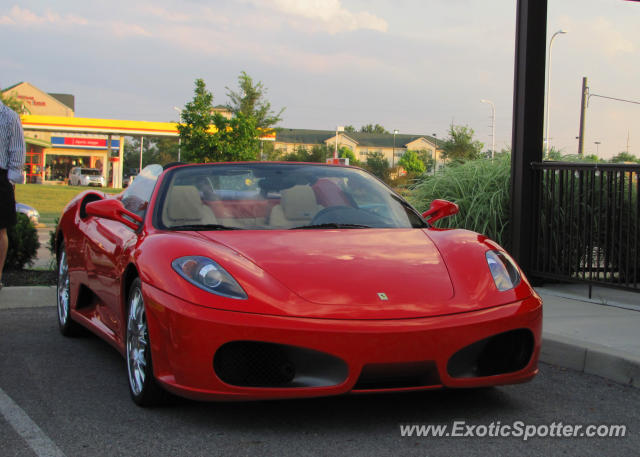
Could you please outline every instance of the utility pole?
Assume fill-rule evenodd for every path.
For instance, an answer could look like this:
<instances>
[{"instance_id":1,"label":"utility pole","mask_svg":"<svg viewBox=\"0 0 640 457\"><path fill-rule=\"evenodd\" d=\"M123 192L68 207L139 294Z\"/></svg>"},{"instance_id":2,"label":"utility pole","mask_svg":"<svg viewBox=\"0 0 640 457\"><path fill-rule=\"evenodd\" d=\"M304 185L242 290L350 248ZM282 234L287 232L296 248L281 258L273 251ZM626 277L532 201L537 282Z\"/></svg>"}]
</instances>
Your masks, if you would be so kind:
<instances>
[{"instance_id":1,"label":"utility pole","mask_svg":"<svg viewBox=\"0 0 640 457\"><path fill-rule=\"evenodd\" d=\"M489 100L483 99L480 102L489 104L491 106L492 114L492 118L491 116L492 122L491 126L492 130L492 139L491 160L495 159L494 158L495 152L495 106L493 102Z\"/></svg>"},{"instance_id":2,"label":"utility pole","mask_svg":"<svg viewBox=\"0 0 640 457\"><path fill-rule=\"evenodd\" d=\"M626 151L628 155L629 153L629 146L630 134L628 129L627 140L626 146L627 144Z\"/></svg>"},{"instance_id":3,"label":"utility pole","mask_svg":"<svg viewBox=\"0 0 640 457\"><path fill-rule=\"evenodd\" d=\"M583 157L584 147L584 127L585 123L586 111L588 100L588 93L589 89L587 85L587 77L583 77L582 84L581 109L580 119L579 134L578 141L579 139L578 150L578 155Z\"/></svg>"}]
</instances>

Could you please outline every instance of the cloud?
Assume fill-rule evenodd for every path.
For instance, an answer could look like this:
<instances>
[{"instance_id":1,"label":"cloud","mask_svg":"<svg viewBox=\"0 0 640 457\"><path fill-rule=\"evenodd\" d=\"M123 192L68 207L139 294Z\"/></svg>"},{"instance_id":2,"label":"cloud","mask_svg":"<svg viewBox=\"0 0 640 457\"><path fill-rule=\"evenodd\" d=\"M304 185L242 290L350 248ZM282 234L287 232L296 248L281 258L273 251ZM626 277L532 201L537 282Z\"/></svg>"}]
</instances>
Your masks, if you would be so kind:
<instances>
[{"instance_id":1,"label":"cloud","mask_svg":"<svg viewBox=\"0 0 640 457\"><path fill-rule=\"evenodd\" d=\"M137 24L131 24L119 21L108 24L108 28L118 37L133 36L143 36L148 37L153 35L149 31Z\"/></svg>"},{"instance_id":2,"label":"cloud","mask_svg":"<svg viewBox=\"0 0 640 457\"><path fill-rule=\"evenodd\" d=\"M88 21L84 18L76 15L70 14L63 15L47 10L44 14L40 15L34 13L27 9L21 8L15 4L7 15L0 16L0 24L7 25L20 25L24 26L45 25L49 24L54 25L58 24L71 25L87 25Z\"/></svg>"},{"instance_id":3,"label":"cloud","mask_svg":"<svg viewBox=\"0 0 640 457\"><path fill-rule=\"evenodd\" d=\"M286 15L290 24L295 27L307 30L325 31L331 34L347 31L366 29L387 33L388 27L387 21L368 12L352 12L343 7L340 0L246 0L258 8L267 8Z\"/></svg>"},{"instance_id":4,"label":"cloud","mask_svg":"<svg viewBox=\"0 0 640 457\"><path fill-rule=\"evenodd\" d=\"M96 29L105 29L114 35L119 37L132 36L151 36L150 32L141 26L135 23L128 23L121 21L91 21L83 17L72 14L62 14L48 10L40 14L31 11L20 7L16 5L11 8L10 12L6 15L0 16L0 24L7 25L29 27L64 26L76 25L87 26L91 26Z\"/></svg>"},{"instance_id":5,"label":"cloud","mask_svg":"<svg viewBox=\"0 0 640 457\"><path fill-rule=\"evenodd\" d=\"M597 17L592 19L582 20L576 20L567 16L561 16L559 22L570 32L566 37L574 41L590 56L600 54L608 58L615 58L622 55L635 53L636 48L633 39L629 39L630 34L628 28L623 28L627 36L622 33L620 27L604 17ZM633 34L637 35L637 39L640 39L640 34L634 29Z\"/></svg>"},{"instance_id":6,"label":"cloud","mask_svg":"<svg viewBox=\"0 0 640 457\"><path fill-rule=\"evenodd\" d=\"M596 41L607 56L613 57L622 54L626 54L633 53L635 49L633 42L625 38L619 30L609 21L601 17L600 17L590 26L595 35Z\"/></svg>"}]
</instances>

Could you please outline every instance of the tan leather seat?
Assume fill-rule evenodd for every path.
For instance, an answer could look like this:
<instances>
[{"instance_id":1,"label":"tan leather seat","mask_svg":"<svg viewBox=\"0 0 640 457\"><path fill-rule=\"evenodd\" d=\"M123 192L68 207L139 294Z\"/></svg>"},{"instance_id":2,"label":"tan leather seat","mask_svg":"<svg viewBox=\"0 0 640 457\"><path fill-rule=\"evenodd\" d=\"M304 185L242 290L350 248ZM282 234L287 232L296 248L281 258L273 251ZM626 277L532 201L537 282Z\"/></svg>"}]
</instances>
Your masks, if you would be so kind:
<instances>
[{"instance_id":1,"label":"tan leather seat","mask_svg":"<svg viewBox=\"0 0 640 457\"><path fill-rule=\"evenodd\" d=\"M194 186L189 185L187 186L174 186L170 188L163 210L163 224L169 227L192 224L218 224L217 220L212 210L207 206L203 204L198 189Z\"/></svg>"},{"instance_id":2,"label":"tan leather seat","mask_svg":"<svg viewBox=\"0 0 640 457\"><path fill-rule=\"evenodd\" d=\"M310 186L298 185L282 191L280 203L272 209L269 220L269 224L273 226L287 228L306 225L311 221L317 212L324 208L318 205L314 191Z\"/></svg>"}]
</instances>

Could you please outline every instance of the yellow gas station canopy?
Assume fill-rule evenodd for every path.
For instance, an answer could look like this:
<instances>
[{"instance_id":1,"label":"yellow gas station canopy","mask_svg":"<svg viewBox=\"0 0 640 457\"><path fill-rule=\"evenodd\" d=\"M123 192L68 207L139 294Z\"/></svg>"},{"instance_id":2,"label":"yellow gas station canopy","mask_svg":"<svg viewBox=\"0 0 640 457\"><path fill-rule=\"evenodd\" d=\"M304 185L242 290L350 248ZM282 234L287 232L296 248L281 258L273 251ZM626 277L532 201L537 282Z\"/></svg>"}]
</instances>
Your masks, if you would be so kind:
<instances>
[{"instance_id":1,"label":"yellow gas station canopy","mask_svg":"<svg viewBox=\"0 0 640 457\"><path fill-rule=\"evenodd\" d=\"M179 135L176 122L159 122L88 118L35 115L21 115L23 129L28 130L85 133L114 134L118 135L169 136L175 137ZM275 141L275 130L264 130L259 139ZM215 133L217 129L213 125L209 127L209 133Z\"/></svg>"},{"instance_id":2,"label":"yellow gas station canopy","mask_svg":"<svg viewBox=\"0 0 640 457\"><path fill-rule=\"evenodd\" d=\"M141 121L69 117L35 115L22 115L21 118L24 130L31 130L65 132L128 135L167 136L178 136L177 124L173 123Z\"/></svg>"}]
</instances>

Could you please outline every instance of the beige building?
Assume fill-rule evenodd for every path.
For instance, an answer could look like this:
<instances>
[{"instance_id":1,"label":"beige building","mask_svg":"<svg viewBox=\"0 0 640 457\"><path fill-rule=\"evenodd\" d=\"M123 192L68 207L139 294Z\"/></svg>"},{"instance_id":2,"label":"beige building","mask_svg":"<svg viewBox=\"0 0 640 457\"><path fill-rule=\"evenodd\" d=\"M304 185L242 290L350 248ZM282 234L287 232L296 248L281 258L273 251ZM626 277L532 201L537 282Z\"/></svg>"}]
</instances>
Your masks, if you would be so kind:
<instances>
[{"instance_id":1,"label":"beige building","mask_svg":"<svg viewBox=\"0 0 640 457\"><path fill-rule=\"evenodd\" d=\"M52 182L65 183L68 178L71 168L77 166L100 169L107 182L111 182L108 152L108 136L99 134L60 132L44 130L25 130L26 151L25 169L25 182L30 183ZM73 95L67 94L47 93L27 82L21 82L2 90L4 97L12 97L22 102L27 114L45 116L74 117L75 113L75 100ZM111 136L111 148L118 151L123 144L124 138L119 136Z\"/></svg>"},{"instance_id":2,"label":"beige building","mask_svg":"<svg viewBox=\"0 0 640 457\"><path fill-rule=\"evenodd\" d=\"M293 152L297 147L304 147L310 149L316 145L326 145L330 150L334 149L337 141L338 148L345 146L352 150L359 161L364 162L369 154L380 153L386 158L390 166L394 167L405 152L409 150L418 151L426 151L436 158L438 167L442 166L441 149L438 140L432 136L424 135L400 134L381 134L354 132L339 132L336 137L336 131L297 129L278 129L276 135L274 149L287 153Z\"/></svg>"}]
</instances>

